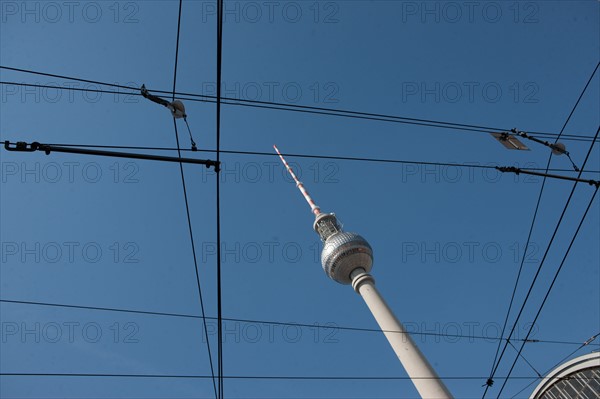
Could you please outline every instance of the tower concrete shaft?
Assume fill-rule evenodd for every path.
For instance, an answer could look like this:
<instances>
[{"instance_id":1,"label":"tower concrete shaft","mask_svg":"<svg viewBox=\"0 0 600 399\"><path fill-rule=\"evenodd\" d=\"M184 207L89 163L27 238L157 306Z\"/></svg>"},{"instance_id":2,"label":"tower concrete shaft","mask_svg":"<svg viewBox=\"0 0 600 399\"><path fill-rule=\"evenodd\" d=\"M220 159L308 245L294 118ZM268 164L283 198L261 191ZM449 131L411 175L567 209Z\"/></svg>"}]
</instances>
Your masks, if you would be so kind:
<instances>
[{"instance_id":1,"label":"tower concrete shaft","mask_svg":"<svg viewBox=\"0 0 600 399\"><path fill-rule=\"evenodd\" d=\"M395 316L375 286L373 277L362 268L357 268L351 274L353 288L364 300L390 344L421 397L425 399L448 399L453 398L451 394L415 343L400 321Z\"/></svg>"},{"instance_id":2,"label":"tower concrete shaft","mask_svg":"<svg viewBox=\"0 0 600 399\"><path fill-rule=\"evenodd\" d=\"M416 388L423 399L450 399L452 396L424 356L376 289L373 277L369 274L373 264L373 251L369 243L357 233L344 232L334 213L323 213L315 203L276 147L273 146L304 197L310 206L315 218L313 228L320 237L323 243L323 249L321 253L321 262L324 270L328 277L341 284L352 285L356 292L360 294L366 303Z\"/></svg>"}]
</instances>

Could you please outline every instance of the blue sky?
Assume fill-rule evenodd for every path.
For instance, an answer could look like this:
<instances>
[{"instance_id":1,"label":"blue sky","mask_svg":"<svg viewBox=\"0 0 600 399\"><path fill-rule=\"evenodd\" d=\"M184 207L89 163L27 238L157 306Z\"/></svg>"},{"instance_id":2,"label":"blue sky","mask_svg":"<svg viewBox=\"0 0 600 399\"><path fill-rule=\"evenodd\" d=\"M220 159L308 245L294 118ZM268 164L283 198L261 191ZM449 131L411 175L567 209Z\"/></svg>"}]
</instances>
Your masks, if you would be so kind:
<instances>
[{"instance_id":1,"label":"blue sky","mask_svg":"<svg viewBox=\"0 0 600 399\"><path fill-rule=\"evenodd\" d=\"M482 2L342 1L227 2L223 33L223 86L225 96L536 131L558 133L598 62L598 1ZM0 299L200 315L200 309L179 169L175 164L63 154L1 152ZM335 211L345 227L366 237L376 252L373 274L384 297L411 331L498 337L513 288L542 178L499 174L493 170L287 157L323 211ZM325 278L318 259L320 248L309 209L275 156L222 154L221 203L223 316L229 318L312 324L333 327L322 329L229 321L224 325L224 373L228 376L406 376L382 333L341 330L335 326L377 328L365 305L352 289ZM0 65L157 90L172 89L178 7L176 1L102 2L1 2L0 7ZM201 319L1 303L0 372L6 373L211 374ZM221 149L270 152L274 143L285 153L545 168L548 150L529 142L530 152L507 151L487 134L355 119L224 105L222 109ZM1 85L0 139L80 144L175 147L173 123L167 111L141 97ZM582 342L600 331L599 209L596 199L531 336L536 340ZM214 398L211 379L168 379L1 376L0 395L7 398ZM232 398L379 398L416 397L414 387L406 380L343 380L226 379L225 395ZM417 342L457 398L480 397L498 344L492 340L415 335ZM214 2L183 1L176 90L213 95L216 72ZM216 317L215 174L199 165L185 165L185 174L206 315ZM520 307L572 187L570 182L547 180L515 302ZM592 187L579 185L516 331L520 339L525 335L592 194ZM592 137L600 123L599 78L597 73L563 133ZM185 103L195 141L200 149L215 150L215 104L189 101ZM578 346L531 342L522 353L541 374ZM101 86L1 69L1 81L97 89ZM590 142L565 141L577 165L582 164ZM600 178L599 152L596 145L586 166L587 178ZM509 381L501 397L512 397L531 381L517 378ZM505 376L517 352L509 347L496 376ZM553 157L551 167L574 176L566 157ZM520 359L512 376L536 377L535 371ZM209 320L208 333L216 366L216 326ZM190 148L184 124L178 122L182 148ZM498 379L487 397L496 397L502 381ZM527 398L534 385L516 397ZM215 157L212 152L186 156Z\"/></svg>"}]
</instances>

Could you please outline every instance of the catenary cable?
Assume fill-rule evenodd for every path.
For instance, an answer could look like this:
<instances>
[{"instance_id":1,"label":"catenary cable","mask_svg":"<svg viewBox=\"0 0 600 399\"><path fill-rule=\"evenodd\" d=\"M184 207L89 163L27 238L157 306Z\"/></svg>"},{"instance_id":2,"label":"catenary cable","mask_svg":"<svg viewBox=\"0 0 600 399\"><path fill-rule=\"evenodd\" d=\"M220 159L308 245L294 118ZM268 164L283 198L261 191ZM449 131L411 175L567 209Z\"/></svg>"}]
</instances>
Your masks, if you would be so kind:
<instances>
[{"instance_id":1,"label":"catenary cable","mask_svg":"<svg viewBox=\"0 0 600 399\"><path fill-rule=\"evenodd\" d=\"M510 377L519 358L523 350L527 340L532 331L533 327L537 321L555 283L563 267L567 257L572 247L590 209L598 191L598 187L594 192L586 209L579 223L576 231L572 238L566 251L556 272L540 306L529 329L525 339L522 343L508 373L507 378L502 385L497 397L499 399L502 392L506 385L506 383Z\"/></svg>"},{"instance_id":2,"label":"catenary cable","mask_svg":"<svg viewBox=\"0 0 600 399\"><path fill-rule=\"evenodd\" d=\"M459 131L470 132L483 133L487 134L507 130L502 128L474 128L468 127L476 125L467 125L448 122L440 122L432 123L413 121L409 118L389 115L376 114L372 114L354 111L340 111L333 109L318 107L301 106L297 105L253 100L244 100L222 97L221 104L262 109L280 110L320 115L343 117L357 119L430 127L451 129ZM95 89L76 88L36 84L0 81L0 84L54 89L60 90L89 92L133 96L142 96L139 92L126 93ZM215 97L196 94L182 93L176 93L181 100L189 101L211 103L216 103ZM590 136L572 135L563 135L564 140L588 142L592 139ZM558 135L554 133L531 132L547 138L554 138ZM140 90L136 88L128 87L128 90ZM159 90L152 90L156 92L164 92ZM367 116L369 115L382 115L380 116ZM311 110L311 108L316 108L316 110Z\"/></svg>"},{"instance_id":3,"label":"catenary cable","mask_svg":"<svg viewBox=\"0 0 600 399\"><path fill-rule=\"evenodd\" d=\"M186 214L194 267L202 316L205 315L205 311L201 285L199 274L196 250L190 212L185 176L182 163L180 161L179 166ZM175 53L173 80L172 101L175 101L177 78L178 61L182 6L182 0L180 0L178 10L177 32L176 36ZM204 333L207 349L215 398L218 398L216 381L215 377L210 344L206 323L206 319L203 317ZM176 120L173 116L174 130L178 156L181 157L181 151Z\"/></svg>"},{"instance_id":4,"label":"catenary cable","mask_svg":"<svg viewBox=\"0 0 600 399\"><path fill-rule=\"evenodd\" d=\"M23 377L95 377L122 378L163 378L196 379L210 379L211 375L177 374L119 374L97 373L33 373L1 372L0 376ZM321 380L360 380L364 381L369 380L379 381L384 380L410 380L411 378L407 376L318 376L296 375L285 376L265 375L245 375L234 375L230 376L223 376L224 379L276 380L306 380L310 381ZM472 380L481 379L481 376L445 376L440 378L446 380ZM534 380L540 378L536 376L518 376L510 379L529 380ZM589 380L593 377L573 377L572 380ZM435 377L413 377L413 379L431 379ZM507 379L507 377L496 377L499 379ZM547 379L543 376L542 379Z\"/></svg>"},{"instance_id":5,"label":"catenary cable","mask_svg":"<svg viewBox=\"0 0 600 399\"><path fill-rule=\"evenodd\" d=\"M547 369L547 371L542 375L548 375L548 373L563 363L577 352L586 346L592 343L600 334L598 333L591 337L580 345L580 346L572 351L567 355L557 362L551 367ZM513 399L520 394L526 389L539 380L539 378L532 381L511 397Z\"/></svg>"},{"instance_id":6,"label":"catenary cable","mask_svg":"<svg viewBox=\"0 0 600 399\"><path fill-rule=\"evenodd\" d=\"M251 319L239 318L221 318L224 321L285 326L302 327L314 329L325 329L329 330L334 329L343 331L364 332L375 333L390 332L423 336L461 338L493 341L502 340L502 337L493 337L489 336L456 334L425 332L405 332L358 327L331 325L331 322L310 324ZM103 307L31 301L0 299L0 303L20 305L43 306L70 309L74 309L100 311L122 313L179 318L196 319L217 320L217 317L196 315L183 313L163 312ZM531 342L545 344L568 345L580 345L580 342L572 341L536 339L527 341ZM522 341L522 339L514 339L514 341ZM595 346L600 346L600 344L592 344Z\"/></svg>"},{"instance_id":7,"label":"catenary cable","mask_svg":"<svg viewBox=\"0 0 600 399\"><path fill-rule=\"evenodd\" d=\"M223 333L222 324L222 286L221 263L221 219L220 196L220 179L217 175L216 182L216 228L217 256L216 262L217 264L217 307L218 349L219 357L218 355L219 395L219 399L224 399L223 364L223 341L222 337ZM222 38L223 16L223 0L217 0L217 18L216 25L217 29L216 36L216 76L217 85L216 108L216 153L217 165L220 161L220 144L221 122L221 89L222 67Z\"/></svg>"},{"instance_id":8,"label":"catenary cable","mask_svg":"<svg viewBox=\"0 0 600 399\"><path fill-rule=\"evenodd\" d=\"M485 165L474 163L457 163L437 162L374 158L335 156L297 153L285 153L282 155L298 158L314 159L333 160L398 164L409 164L435 166L468 168L479 169L495 169L499 165L492 163ZM138 150L161 151L177 151L177 147L159 147L137 146L104 145L84 144L74 144L52 143L48 145L67 147L96 148ZM247 155L274 157L278 155L271 152L248 151L226 150L221 149L220 154ZM576 173L571 169L555 168L551 168L546 171L572 173ZM215 153L217 150L207 150L199 149L196 151L189 149L181 149L182 152L202 152ZM529 168L525 167L521 170L530 171L545 171L547 168ZM596 174L600 174L600 170L588 170L583 173ZM8 141L12 146L17 142ZM0 143L6 140L0 139Z\"/></svg>"},{"instance_id":9,"label":"catenary cable","mask_svg":"<svg viewBox=\"0 0 600 399\"><path fill-rule=\"evenodd\" d=\"M515 282L501 332L503 338L512 308L522 272L527 252L530 242L537 217L546 182L546 177L543 177L539 193L536 202L526 241L525 248L521 260L520 265ZM493 378L508 344L514 330L514 326L506 340L502 353L499 358L500 347L502 342L500 340L498 343L491 369L489 379L488 377L482 399L484 399L487 392L493 383ZM580 93L577 99L564 123L555 141L555 145L562 135L576 110L595 75L600 65L600 61L594 69ZM553 154L551 152L548 157L545 173L549 172ZM518 321L519 317L515 321L515 326Z\"/></svg>"},{"instance_id":10,"label":"catenary cable","mask_svg":"<svg viewBox=\"0 0 600 399\"><path fill-rule=\"evenodd\" d=\"M371 120L376 120L434 127L473 131L484 133L491 133L501 131L507 131L511 129L469 124L441 121L419 118L415 118L358 111L334 109L330 108L283 103L268 101L251 100L225 97L219 97L223 104L233 105L252 106L270 109L280 109L289 111L304 112L327 115L339 116ZM124 93L116 92L113 94L138 95L139 88L73 77L4 66L0 66L0 68L25 73L46 76L92 84L102 85L134 91L134 93ZM204 102L216 102L216 96L206 95L193 93L177 92L178 97L185 96L192 97ZM528 131L530 133L549 138L554 138L558 134L546 132ZM589 139L589 136L571 135L563 135L564 139L580 138ZM55 86L36 85L40 87L69 90L70 88ZM153 90L157 93L171 94L171 91ZM9 84L24 85L19 83L7 82L0 82L2 84ZM221 85L217 85L218 92Z\"/></svg>"},{"instance_id":11,"label":"catenary cable","mask_svg":"<svg viewBox=\"0 0 600 399\"><path fill-rule=\"evenodd\" d=\"M554 230L550 240L547 246L539 266L528 290L525 298L515 321L515 326L520 318L526 305L541 270L544 264L550 249L554 240L577 187L578 182L575 182L572 188L568 198ZM558 270L559 272L561 268L577 235L587 213L592 204L598 189L597 187L589 204L572 239L570 244ZM594 142L592 142L581 168L583 170L592 152ZM501 355L495 367L494 372L495 373L499 366L502 355ZM538 312L538 316L550 291L549 290ZM513 326L507 340L508 341L514 331L515 327ZM597 137L600 132L600 126L597 130L595 137ZM511 368L511 372L516 363L517 357ZM504 354L507 345L505 344L502 354ZM500 392L501 392L505 385L504 383ZM531 328L528 333L528 336L531 332ZM581 171L578 173L580 177ZM554 279L551 286L554 284Z\"/></svg>"}]
</instances>

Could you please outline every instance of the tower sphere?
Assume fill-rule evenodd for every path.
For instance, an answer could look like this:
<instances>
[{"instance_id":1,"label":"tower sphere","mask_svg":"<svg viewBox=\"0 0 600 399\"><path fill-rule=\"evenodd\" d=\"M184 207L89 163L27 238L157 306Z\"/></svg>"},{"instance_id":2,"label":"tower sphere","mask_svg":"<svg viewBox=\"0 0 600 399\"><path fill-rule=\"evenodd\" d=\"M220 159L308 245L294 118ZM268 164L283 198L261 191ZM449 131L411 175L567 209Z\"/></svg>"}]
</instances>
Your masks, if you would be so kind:
<instances>
[{"instance_id":1,"label":"tower sphere","mask_svg":"<svg viewBox=\"0 0 600 399\"><path fill-rule=\"evenodd\" d=\"M371 247L367 241L361 236L355 233L341 231L330 236L326 240L321 255L322 266L326 274L332 279L341 284L351 284L351 279L350 274L357 268L362 268L368 273L372 269L373 259L373 252Z\"/></svg>"}]
</instances>

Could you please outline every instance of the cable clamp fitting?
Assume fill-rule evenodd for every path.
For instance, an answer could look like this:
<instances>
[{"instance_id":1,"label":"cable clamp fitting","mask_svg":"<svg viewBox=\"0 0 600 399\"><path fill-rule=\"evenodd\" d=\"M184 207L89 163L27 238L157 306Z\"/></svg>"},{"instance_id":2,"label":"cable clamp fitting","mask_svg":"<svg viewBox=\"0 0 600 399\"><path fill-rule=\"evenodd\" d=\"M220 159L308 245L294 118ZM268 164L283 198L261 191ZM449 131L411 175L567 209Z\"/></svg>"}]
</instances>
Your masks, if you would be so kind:
<instances>
[{"instance_id":1,"label":"cable clamp fitting","mask_svg":"<svg viewBox=\"0 0 600 399\"><path fill-rule=\"evenodd\" d=\"M6 140L4 146L7 151L26 152L44 151L48 155L50 154L50 150L47 145L40 144L39 142L33 142L29 144L25 142L16 142L12 147L10 141Z\"/></svg>"},{"instance_id":2,"label":"cable clamp fitting","mask_svg":"<svg viewBox=\"0 0 600 399\"><path fill-rule=\"evenodd\" d=\"M518 168L511 166L512 167L501 166L497 166L494 168L501 172L505 173L506 172L512 172L518 175L520 174L521 170Z\"/></svg>"}]
</instances>

